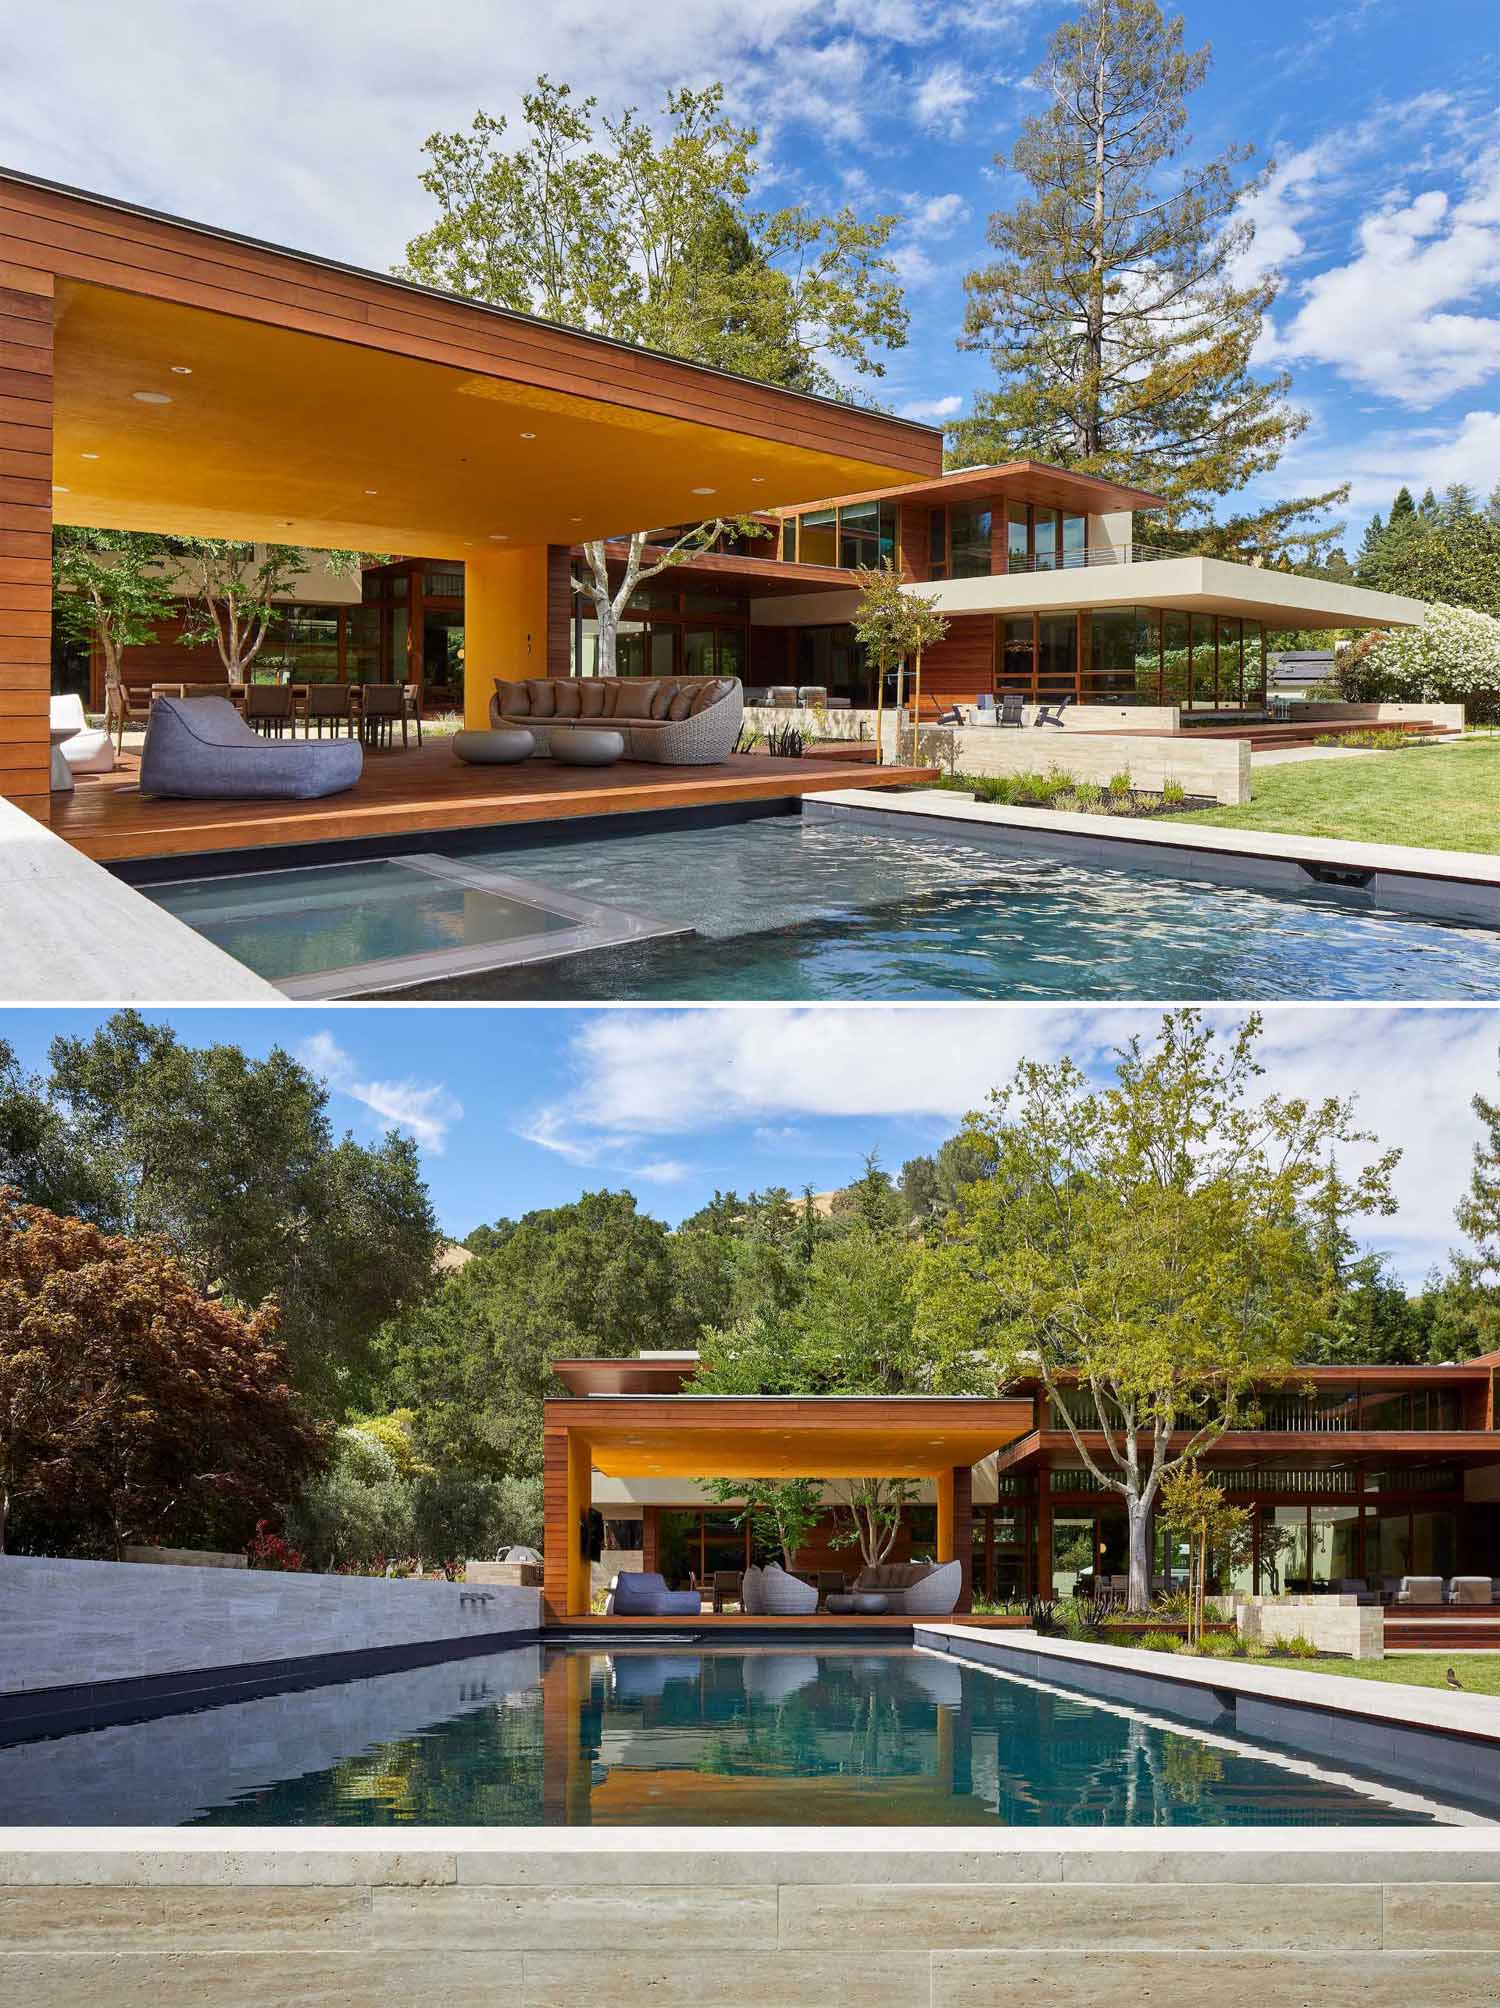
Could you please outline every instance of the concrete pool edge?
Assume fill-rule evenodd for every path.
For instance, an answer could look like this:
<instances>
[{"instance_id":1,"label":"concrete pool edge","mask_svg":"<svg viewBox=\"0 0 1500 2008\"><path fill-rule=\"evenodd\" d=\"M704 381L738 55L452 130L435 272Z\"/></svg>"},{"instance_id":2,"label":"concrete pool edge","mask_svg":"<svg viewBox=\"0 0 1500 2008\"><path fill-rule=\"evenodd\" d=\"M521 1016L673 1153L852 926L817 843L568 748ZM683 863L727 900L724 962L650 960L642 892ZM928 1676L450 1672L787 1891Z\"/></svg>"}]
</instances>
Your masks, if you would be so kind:
<instances>
[{"instance_id":1,"label":"concrete pool edge","mask_svg":"<svg viewBox=\"0 0 1500 2008\"><path fill-rule=\"evenodd\" d=\"M1020 856L1045 855L1058 861L1273 892L1336 894L1360 908L1376 908L1426 919L1500 927L1500 856L1199 825L1180 825L1149 818L1100 817L979 803L955 793L936 789L889 795L849 788L805 800L801 815L810 822L837 821L889 835L978 842Z\"/></svg>"},{"instance_id":2,"label":"concrete pool edge","mask_svg":"<svg viewBox=\"0 0 1500 2008\"><path fill-rule=\"evenodd\" d=\"M88 1996L165 2008L217 1998L248 2005L335 1999L345 2008L391 2008L412 1998L544 2008L650 2000L676 2008L948 2008L1010 1999L1021 1988L1040 2001L1080 2008L1124 1983L1149 1993L1153 2008L1201 2008L1205 1981L1253 1983L1261 2008L1311 2001L1476 2008L1491 2001L1500 1930L1500 1832L1243 1829L981 1832L940 1829L695 1829L414 1829L364 1844L344 1829L215 1832L0 1830L0 1996L18 2008L70 2008Z\"/></svg>"}]
</instances>

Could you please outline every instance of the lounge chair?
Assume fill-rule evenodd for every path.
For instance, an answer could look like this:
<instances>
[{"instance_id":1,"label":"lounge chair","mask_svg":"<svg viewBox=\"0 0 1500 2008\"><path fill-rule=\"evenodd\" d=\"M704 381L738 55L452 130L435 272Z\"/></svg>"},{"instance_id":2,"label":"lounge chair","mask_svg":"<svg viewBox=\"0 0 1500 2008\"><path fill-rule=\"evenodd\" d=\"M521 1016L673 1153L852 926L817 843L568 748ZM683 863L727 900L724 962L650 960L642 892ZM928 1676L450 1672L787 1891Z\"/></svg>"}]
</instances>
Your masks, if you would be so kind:
<instances>
[{"instance_id":1,"label":"lounge chair","mask_svg":"<svg viewBox=\"0 0 1500 2008\"><path fill-rule=\"evenodd\" d=\"M760 1565L754 1563L744 1571L742 1576L740 1602L741 1612L746 1615L764 1615L766 1608L764 1586L764 1571Z\"/></svg>"},{"instance_id":2,"label":"lounge chair","mask_svg":"<svg viewBox=\"0 0 1500 2008\"><path fill-rule=\"evenodd\" d=\"M1494 1601L1490 1578L1479 1576L1456 1576L1452 1579L1448 1594L1448 1601L1451 1605L1488 1606Z\"/></svg>"},{"instance_id":3,"label":"lounge chair","mask_svg":"<svg viewBox=\"0 0 1500 2008\"><path fill-rule=\"evenodd\" d=\"M108 729L89 728L81 697L75 694L50 697L50 727L54 732L71 728L73 736L61 742L57 749L71 774L97 774L113 772L115 762Z\"/></svg>"},{"instance_id":4,"label":"lounge chair","mask_svg":"<svg viewBox=\"0 0 1500 2008\"><path fill-rule=\"evenodd\" d=\"M791 1616L810 1615L816 1611L819 1599L817 1586L790 1574L775 1564L770 1564L762 1574L766 1615Z\"/></svg>"},{"instance_id":5,"label":"lounge chair","mask_svg":"<svg viewBox=\"0 0 1500 2008\"><path fill-rule=\"evenodd\" d=\"M1035 727L1051 726L1061 728L1063 723L1062 714L1074 700L1070 692L1057 701L1040 704L1033 722Z\"/></svg>"},{"instance_id":6,"label":"lounge chair","mask_svg":"<svg viewBox=\"0 0 1500 2008\"><path fill-rule=\"evenodd\" d=\"M228 700L221 698L178 699L159 698L151 708L141 760L140 785L142 795L194 800L229 799L314 799L345 791L359 780L364 760L356 741L294 742L267 740L248 726Z\"/></svg>"},{"instance_id":7,"label":"lounge chair","mask_svg":"<svg viewBox=\"0 0 1500 2008\"><path fill-rule=\"evenodd\" d=\"M611 1598L611 1614L618 1616L701 1616L701 1599L697 1590L677 1591L669 1589L661 1573L621 1571L617 1576Z\"/></svg>"},{"instance_id":8,"label":"lounge chair","mask_svg":"<svg viewBox=\"0 0 1500 2008\"><path fill-rule=\"evenodd\" d=\"M998 723L1001 728L1020 728L1024 726L1024 700L1021 695L1014 693L1004 693L1001 698Z\"/></svg>"},{"instance_id":9,"label":"lounge chair","mask_svg":"<svg viewBox=\"0 0 1500 2008\"><path fill-rule=\"evenodd\" d=\"M1444 1581L1440 1576L1420 1576L1408 1575L1403 1577L1394 1601L1399 1605L1441 1605L1444 1601Z\"/></svg>"},{"instance_id":10,"label":"lounge chair","mask_svg":"<svg viewBox=\"0 0 1500 2008\"><path fill-rule=\"evenodd\" d=\"M1379 1600L1377 1593L1371 1590L1364 1579L1337 1579L1334 1585L1335 1593L1346 1596L1353 1595L1360 1606L1375 1606Z\"/></svg>"}]
</instances>

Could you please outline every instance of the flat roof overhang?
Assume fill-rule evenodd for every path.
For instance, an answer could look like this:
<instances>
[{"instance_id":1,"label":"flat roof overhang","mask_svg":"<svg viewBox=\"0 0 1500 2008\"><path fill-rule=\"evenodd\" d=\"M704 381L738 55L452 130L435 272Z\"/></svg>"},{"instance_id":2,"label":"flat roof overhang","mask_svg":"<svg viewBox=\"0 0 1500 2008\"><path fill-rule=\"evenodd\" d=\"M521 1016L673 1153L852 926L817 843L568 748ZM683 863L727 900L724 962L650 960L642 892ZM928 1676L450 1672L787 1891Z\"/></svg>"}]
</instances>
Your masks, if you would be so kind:
<instances>
[{"instance_id":1,"label":"flat roof overhang","mask_svg":"<svg viewBox=\"0 0 1500 2008\"><path fill-rule=\"evenodd\" d=\"M738 514L860 483L882 489L941 466L941 434L906 420L734 377L529 317L0 169L0 269L50 281L54 300L54 517L67 522L461 558L509 545L562 543L715 513Z\"/></svg>"},{"instance_id":2,"label":"flat roof overhang","mask_svg":"<svg viewBox=\"0 0 1500 2008\"><path fill-rule=\"evenodd\" d=\"M1464 1466L1500 1464L1500 1432L1480 1430L1377 1432L1351 1431L1321 1433L1247 1430L1226 1433L1204 1452L1200 1461L1207 1470L1229 1468L1250 1459L1267 1468L1297 1469L1378 1460L1386 1466L1445 1464ZM996 1474L1080 1466L1079 1450L1067 1430L1028 1430L1027 1434L999 1451ZM1102 1434L1083 1432L1085 1444L1103 1469L1110 1463ZM1187 1446L1186 1433L1172 1437L1171 1448L1175 1454Z\"/></svg>"},{"instance_id":3,"label":"flat roof overhang","mask_svg":"<svg viewBox=\"0 0 1500 2008\"><path fill-rule=\"evenodd\" d=\"M930 479L909 482L895 490L840 494L825 499L829 507L879 499L944 502L982 499L987 496L1013 497L1077 512L1150 511L1168 506L1165 498L1150 492L1032 460L1020 460L991 466L953 470Z\"/></svg>"},{"instance_id":4,"label":"flat roof overhang","mask_svg":"<svg viewBox=\"0 0 1500 2008\"><path fill-rule=\"evenodd\" d=\"M1031 1402L958 1397L648 1396L625 1394L550 1401L544 1405L544 1428L586 1443L594 1469L609 1477L924 1477L975 1465L1032 1426Z\"/></svg>"},{"instance_id":5,"label":"flat roof overhang","mask_svg":"<svg viewBox=\"0 0 1500 2008\"><path fill-rule=\"evenodd\" d=\"M1259 620L1269 627L1383 628L1421 626L1427 608L1418 600L1216 558L1189 556L936 582L908 588L930 597L945 616L973 613L1011 614L1137 606L1166 610L1211 612Z\"/></svg>"}]
</instances>

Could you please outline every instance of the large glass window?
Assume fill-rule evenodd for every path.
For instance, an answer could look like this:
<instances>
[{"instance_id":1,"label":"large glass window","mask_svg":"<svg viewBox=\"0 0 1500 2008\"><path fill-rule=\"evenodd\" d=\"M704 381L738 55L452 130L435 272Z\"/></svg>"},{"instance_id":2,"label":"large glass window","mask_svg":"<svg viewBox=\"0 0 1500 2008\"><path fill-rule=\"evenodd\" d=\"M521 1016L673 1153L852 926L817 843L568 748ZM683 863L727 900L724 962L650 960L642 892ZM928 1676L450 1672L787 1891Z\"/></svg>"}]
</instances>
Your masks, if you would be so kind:
<instances>
[{"instance_id":1,"label":"large glass window","mask_svg":"<svg viewBox=\"0 0 1500 2008\"><path fill-rule=\"evenodd\" d=\"M1419 1511L1412 1514L1411 1552L1412 1558L1410 1573L1448 1577L1453 1573L1455 1565L1455 1516L1449 1511L1424 1512Z\"/></svg>"},{"instance_id":2,"label":"large glass window","mask_svg":"<svg viewBox=\"0 0 1500 2008\"><path fill-rule=\"evenodd\" d=\"M948 548L947 533L947 511L942 508L935 508L929 511L929 573L934 580L947 577Z\"/></svg>"},{"instance_id":3,"label":"large glass window","mask_svg":"<svg viewBox=\"0 0 1500 2008\"><path fill-rule=\"evenodd\" d=\"M1243 696L1245 704L1259 706L1265 704L1266 690L1265 637L1261 623L1247 619L1243 623Z\"/></svg>"},{"instance_id":4,"label":"large glass window","mask_svg":"<svg viewBox=\"0 0 1500 2008\"><path fill-rule=\"evenodd\" d=\"M1194 614L1191 618L1192 637L1191 702L1195 708L1212 708L1216 701L1215 623L1212 615Z\"/></svg>"},{"instance_id":5,"label":"large glass window","mask_svg":"<svg viewBox=\"0 0 1500 2008\"><path fill-rule=\"evenodd\" d=\"M1262 1583L1270 1567L1272 1593L1306 1592L1309 1582L1308 1508L1300 1506L1274 1507L1266 1519L1262 1532ZM1270 1542L1266 1538L1267 1526L1271 1534Z\"/></svg>"},{"instance_id":6,"label":"large glass window","mask_svg":"<svg viewBox=\"0 0 1500 2008\"><path fill-rule=\"evenodd\" d=\"M1077 567L1086 564L1087 530L1087 516L1080 514L1064 514L1062 518L1062 561L1065 567Z\"/></svg>"},{"instance_id":7,"label":"large glass window","mask_svg":"<svg viewBox=\"0 0 1500 2008\"><path fill-rule=\"evenodd\" d=\"M1000 683L1002 690L1015 691L1030 695L1034 686L1034 622L1031 616L1009 618L1003 623L1000 663Z\"/></svg>"},{"instance_id":8,"label":"large glass window","mask_svg":"<svg viewBox=\"0 0 1500 2008\"><path fill-rule=\"evenodd\" d=\"M798 629L795 633L796 659L795 681L799 684L823 687L831 696L847 696L856 708L873 702L874 692L865 653L848 626Z\"/></svg>"},{"instance_id":9,"label":"large glass window","mask_svg":"<svg viewBox=\"0 0 1500 2008\"><path fill-rule=\"evenodd\" d=\"M798 562L798 552L797 518L789 517L782 521L782 557L787 562Z\"/></svg>"},{"instance_id":10,"label":"large glass window","mask_svg":"<svg viewBox=\"0 0 1500 2008\"><path fill-rule=\"evenodd\" d=\"M1007 560L1009 572L1024 573L1029 569L1030 546L1029 510L1026 504L1010 503L1007 509Z\"/></svg>"},{"instance_id":11,"label":"large glass window","mask_svg":"<svg viewBox=\"0 0 1500 2008\"><path fill-rule=\"evenodd\" d=\"M1033 544L1035 569L1039 571L1056 569L1059 561L1059 516L1056 510L1038 507L1033 509Z\"/></svg>"},{"instance_id":12,"label":"large glass window","mask_svg":"<svg viewBox=\"0 0 1500 2008\"><path fill-rule=\"evenodd\" d=\"M1038 617L1037 626L1037 691L1042 702L1053 701L1066 693L1076 693L1078 682L1078 623L1076 614Z\"/></svg>"},{"instance_id":13,"label":"large glass window","mask_svg":"<svg viewBox=\"0 0 1500 2008\"><path fill-rule=\"evenodd\" d=\"M835 566L838 562L837 510L828 509L802 515L800 519L799 536L800 561L805 564Z\"/></svg>"},{"instance_id":14,"label":"large glass window","mask_svg":"<svg viewBox=\"0 0 1500 2008\"><path fill-rule=\"evenodd\" d=\"M1162 616L1163 641L1162 702L1169 705L1184 706L1189 699L1189 617L1184 613L1168 610Z\"/></svg>"},{"instance_id":15,"label":"large glass window","mask_svg":"<svg viewBox=\"0 0 1500 2008\"><path fill-rule=\"evenodd\" d=\"M1244 702L1244 683L1241 659L1241 621L1235 617L1220 616L1218 620L1218 666L1220 703L1227 706L1242 706Z\"/></svg>"},{"instance_id":16,"label":"large glass window","mask_svg":"<svg viewBox=\"0 0 1500 2008\"><path fill-rule=\"evenodd\" d=\"M1155 609L1136 609L1136 641L1135 684L1138 702L1147 706L1161 703L1161 616Z\"/></svg>"},{"instance_id":17,"label":"large glass window","mask_svg":"<svg viewBox=\"0 0 1500 2008\"><path fill-rule=\"evenodd\" d=\"M950 509L950 577L961 578L988 576L992 569L992 515L988 508L956 508Z\"/></svg>"},{"instance_id":18,"label":"large glass window","mask_svg":"<svg viewBox=\"0 0 1500 2008\"><path fill-rule=\"evenodd\" d=\"M839 534L839 563L846 568L860 566L875 567L894 562L896 542L896 516L893 504L872 501L842 507L838 512Z\"/></svg>"},{"instance_id":19,"label":"large glass window","mask_svg":"<svg viewBox=\"0 0 1500 2008\"><path fill-rule=\"evenodd\" d=\"M1093 1573L1095 1554L1094 1520L1092 1516L1059 1516L1052 1521L1052 1561L1053 1593L1058 1599L1072 1595L1081 1577Z\"/></svg>"},{"instance_id":20,"label":"large glass window","mask_svg":"<svg viewBox=\"0 0 1500 2008\"><path fill-rule=\"evenodd\" d=\"M1314 1505L1310 1507L1310 1568L1314 1588L1334 1590L1342 1580L1361 1577L1360 1510L1357 1505Z\"/></svg>"},{"instance_id":21,"label":"large glass window","mask_svg":"<svg viewBox=\"0 0 1500 2008\"><path fill-rule=\"evenodd\" d=\"M1096 610L1089 619L1089 656L1087 676L1087 694L1093 701L1117 703L1134 699L1137 691L1137 664L1142 645L1141 634L1143 621L1134 608Z\"/></svg>"}]
</instances>

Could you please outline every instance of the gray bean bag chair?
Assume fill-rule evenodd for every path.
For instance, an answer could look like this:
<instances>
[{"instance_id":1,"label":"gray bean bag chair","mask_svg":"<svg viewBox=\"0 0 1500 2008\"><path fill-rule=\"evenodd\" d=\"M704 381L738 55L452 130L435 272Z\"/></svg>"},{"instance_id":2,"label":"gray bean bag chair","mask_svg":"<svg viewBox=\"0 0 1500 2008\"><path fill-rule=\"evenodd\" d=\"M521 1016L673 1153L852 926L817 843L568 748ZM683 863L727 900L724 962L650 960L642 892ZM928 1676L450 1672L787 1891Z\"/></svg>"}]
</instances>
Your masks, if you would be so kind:
<instances>
[{"instance_id":1,"label":"gray bean bag chair","mask_svg":"<svg viewBox=\"0 0 1500 2008\"><path fill-rule=\"evenodd\" d=\"M226 698L181 699L162 697L153 702L148 720L139 775L142 795L187 799L315 799L354 787L362 772L363 752L357 740L272 740L255 733Z\"/></svg>"},{"instance_id":2,"label":"gray bean bag chair","mask_svg":"<svg viewBox=\"0 0 1500 2008\"><path fill-rule=\"evenodd\" d=\"M818 1594L816 1585L807 1583L774 1564L764 1569L763 1586L766 1615L794 1616L810 1615L817 1610Z\"/></svg>"},{"instance_id":3,"label":"gray bean bag chair","mask_svg":"<svg viewBox=\"0 0 1500 2008\"><path fill-rule=\"evenodd\" d=\"M619 1616L701 1616L701 1599L697 1591L671 1591L660 1573L621 1571L616 1578L611 1603L611 1614Z\"/></svg>"}]
</instances>

